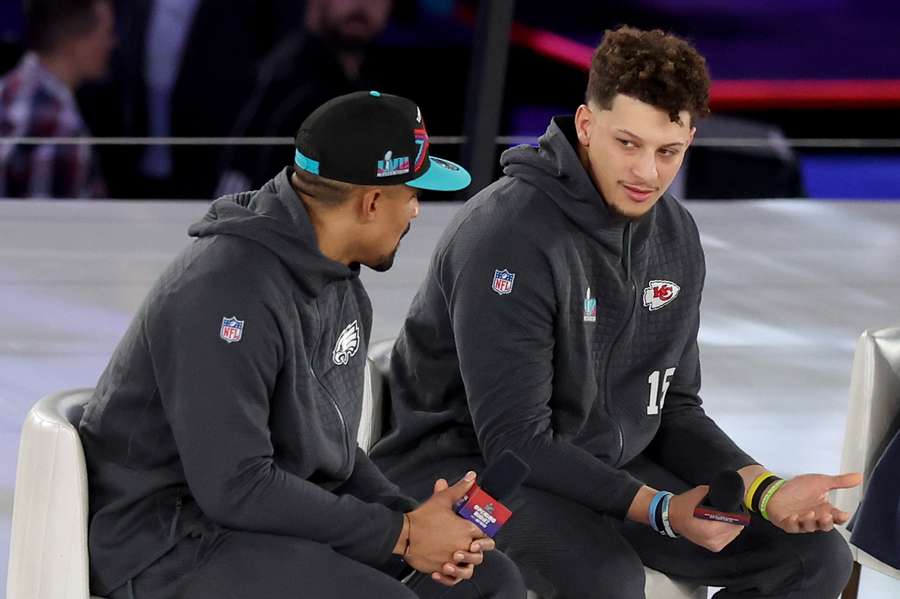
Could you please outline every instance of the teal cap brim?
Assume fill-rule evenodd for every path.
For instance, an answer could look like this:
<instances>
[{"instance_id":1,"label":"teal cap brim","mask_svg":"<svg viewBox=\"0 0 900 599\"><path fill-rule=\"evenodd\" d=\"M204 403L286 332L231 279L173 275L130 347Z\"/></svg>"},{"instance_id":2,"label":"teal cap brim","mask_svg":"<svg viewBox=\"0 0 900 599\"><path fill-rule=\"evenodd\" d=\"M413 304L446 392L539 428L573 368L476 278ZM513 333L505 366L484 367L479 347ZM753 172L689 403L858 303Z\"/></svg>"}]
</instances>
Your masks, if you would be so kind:
<instances>
[{"instance_id":1,"label":"teal cap brim","mask_svg":"<svg viewBox=\"0 0 900 599\"><path fill-rule=\"evenodd\" d=\"M419 189L441 191L455 191L463 189L471 183L471 175L460 165L440 158L429 157L430 165L427 171L422 175L405 183L407 185Z\"/></svg>"}]
</instances>

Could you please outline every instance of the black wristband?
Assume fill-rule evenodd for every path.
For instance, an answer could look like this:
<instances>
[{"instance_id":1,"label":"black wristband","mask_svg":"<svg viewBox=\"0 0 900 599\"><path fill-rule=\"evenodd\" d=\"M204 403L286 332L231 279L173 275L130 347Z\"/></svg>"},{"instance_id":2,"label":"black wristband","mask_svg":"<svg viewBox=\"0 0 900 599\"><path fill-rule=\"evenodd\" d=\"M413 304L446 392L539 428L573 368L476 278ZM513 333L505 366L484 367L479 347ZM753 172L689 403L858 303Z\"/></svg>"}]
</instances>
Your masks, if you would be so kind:
<instances>
[{"instance_id":1,"label":"black wristband","mask_svg":"<svg viewBox=\"0 0 900 599\"><path fill-rule=\"evenodd\" d=\"M770 475L759 484L751 500L750 507L751 511L759 513L759 504L767 489L776 482L782 479L774 475Z\"/></svg>"},{"instance_id":2,"label":"black wristband","mask_svg":"<svg viewBox=\"0 0 900 599\"><path fill-rule=\"evenodd\" d=\"M654 520L656 525L655 528L658 533L662 535L666 535L663 519L663 505L664 501L661 500L657 503L654 515Z\"/></svg>"}]
</instances>

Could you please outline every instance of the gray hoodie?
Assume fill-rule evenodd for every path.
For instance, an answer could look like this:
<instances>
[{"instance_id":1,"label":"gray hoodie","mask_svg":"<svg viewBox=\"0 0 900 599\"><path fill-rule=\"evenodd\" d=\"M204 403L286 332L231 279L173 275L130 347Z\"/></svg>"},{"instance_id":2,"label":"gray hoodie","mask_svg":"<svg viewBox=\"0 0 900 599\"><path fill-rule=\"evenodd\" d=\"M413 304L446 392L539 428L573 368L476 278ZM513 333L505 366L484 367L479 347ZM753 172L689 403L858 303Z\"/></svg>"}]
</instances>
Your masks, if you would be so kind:
<instances>
[{"instance_id":1,"label":"gray hoodie","mask_svg":"<svg viewBox=\"0 0 900 599\"><path fill-rule=\"evenodd\" d=\"M287 169L259 190L216 200L203 220L191 226L188 233L197 239L165 270L143 303L101 377L80 425L89 472L90 512L89 539L92 592L105 594L136 575L190 532L210 521L231 529L295 536L327 544L346 556L376 567L388 562L402 525L402 511L415 505L386 480L355 443L361 412L363 371L371 324L371 306L357 271L321 255L306 211L289 184Z\"/></svg>"},{"instance_id":2,"label":"gray hoodie","mask_svg":"<svg viewBox=\"0 0 900 599\"><path fill-rule=\"evenodd\" d=\"M506 448L519 453L532 467L527 484L580 502L597 511L623 518L641 483L621 468L642 452L690 483L706 483L718 470L737 469L753 462L704 414L699 396L700 380L697 339L700 299L705 273L704 258L694 220L676 200L666 194L646 216L634 221L611 213L575 153L573 119L556 118L536 148L521 146L504 152L501 161L505 176L473 197L457 215L436 247L427 276L417 295L391 356L391 429L373 451L373 458L396 483L412 487L415 471L428 463L460 463L459 457L472 456L473 465L496 458Z\"/></svg>"}]
</instances>

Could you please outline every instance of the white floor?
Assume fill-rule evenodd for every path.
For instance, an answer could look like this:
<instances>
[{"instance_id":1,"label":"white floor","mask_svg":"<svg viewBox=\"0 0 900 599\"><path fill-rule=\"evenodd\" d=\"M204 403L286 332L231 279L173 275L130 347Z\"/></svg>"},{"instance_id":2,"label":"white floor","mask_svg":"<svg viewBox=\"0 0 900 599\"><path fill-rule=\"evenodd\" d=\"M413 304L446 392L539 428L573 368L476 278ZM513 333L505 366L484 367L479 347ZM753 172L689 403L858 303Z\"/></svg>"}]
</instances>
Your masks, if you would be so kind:
<instances>
[{"instance_id":1,"label":"white floor","mask_svg":"<svg viewBox=\"0 0 900 599\"><path fill-rule=\"evenodd\" d=\"M810 471L836 472L839 466L854 340L863 329L900 324L900 203L768 201L690 204L704 238L708 267L701 338L706 408L741 445L769 467L786 474ZM206 211L203 203L65 203L1 201L0 206L0 584L5 588L6 561L19 429L29 407L42 395L60 389L93 385L139 302L159 271L187 240L184 229ZM427 204L404 243L394 269L386 274L364 273L375 307L374 339L395 335L422 276L436 238L459 205ZM877 599L900 596L900 582L864 570L860 597Z\"/></svg>"}]
</instances>

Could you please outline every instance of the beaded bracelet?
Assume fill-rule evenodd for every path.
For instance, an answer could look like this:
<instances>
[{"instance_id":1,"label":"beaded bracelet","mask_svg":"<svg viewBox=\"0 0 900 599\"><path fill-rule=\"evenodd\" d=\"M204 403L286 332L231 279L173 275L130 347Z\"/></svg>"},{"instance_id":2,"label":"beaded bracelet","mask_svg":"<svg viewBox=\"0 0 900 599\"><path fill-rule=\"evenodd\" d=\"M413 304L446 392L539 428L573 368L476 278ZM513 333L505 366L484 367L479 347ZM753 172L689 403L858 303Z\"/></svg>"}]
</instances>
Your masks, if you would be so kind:
<instances>
[{"instance_id":1,"label":"beaded bracelet","mask_svg":"<svg viewBox=\"0 0 900 599\"><path fill-rule=\"evenodd\" d=\"M405 543L405 547L403 553L403 557L409 556L411 533L411 520L408 514L404 512L403 516L406 521L407 525L407 534Z\"/></svg>"}]
</instances>

